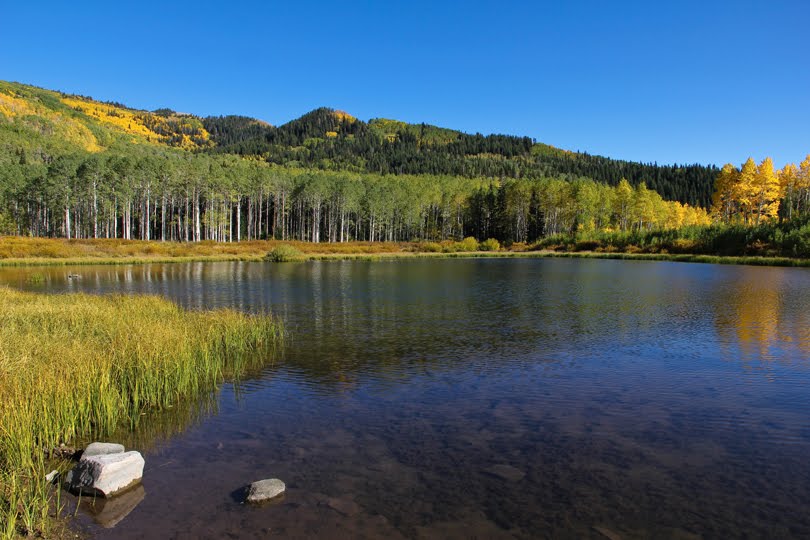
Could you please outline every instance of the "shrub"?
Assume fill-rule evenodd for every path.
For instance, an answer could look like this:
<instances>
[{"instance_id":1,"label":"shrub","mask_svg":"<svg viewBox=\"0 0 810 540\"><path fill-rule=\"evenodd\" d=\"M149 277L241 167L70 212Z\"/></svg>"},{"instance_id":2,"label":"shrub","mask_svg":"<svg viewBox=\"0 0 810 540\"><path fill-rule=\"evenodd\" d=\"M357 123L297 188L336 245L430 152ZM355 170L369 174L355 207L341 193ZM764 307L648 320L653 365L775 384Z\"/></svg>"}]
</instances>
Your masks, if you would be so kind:
<instances>
[{"instance_id":1,"label":"shrub","mask_svg":"<svg viewBox=\"0 0 810 540\"><path fill-rule=\"evenodd\" d=\"M271 262L289 262L299 260L301 260L303 254L301 251L287 244L282 244L275 247L265 256L265 260Z\"/></svg>"},{"instance_id":2,"label":"shrub","mask_svg":"<svg viewBox=\"0 0 810 540\"><path fill-rule=\"evenodd\" d=\"M419 251L424 252L438 253L442 251L442 245L436 242L424 242L419 245Z\"/></svg>"},{"instance_id":3,"label":"shrub","mask_svg":"<svg viewBox=\"0 0 810 540\"><path fill-rule=\"evenodd\" d=\"M599 242L594 240L582 240L577 242L576 242L574 250L577 251L592 251L596 250L599 246Z\"/></svg>"},{"instance_id":4,"label":"shrub","mask_svg":"<svg viewBox=\"0 0 810 540\"><path fill-rule=\"evenodd\" d=\"M456 243L456 251L465 252L470 252L477 251L479 247L478 241L473 237L466 237L461 241Z\"/></svg>"},{"instance_id":5,"label":"shrub","mask_svg":"<svg viewBox=\"0 0 810 540\"><path fill-rule=\"evenodd\" d=\"M479 248L482 251L499 251L501 246L500 247L500 243L497 239L489 238L484 241L480 243Z\"/></svg>"}]
</instances>

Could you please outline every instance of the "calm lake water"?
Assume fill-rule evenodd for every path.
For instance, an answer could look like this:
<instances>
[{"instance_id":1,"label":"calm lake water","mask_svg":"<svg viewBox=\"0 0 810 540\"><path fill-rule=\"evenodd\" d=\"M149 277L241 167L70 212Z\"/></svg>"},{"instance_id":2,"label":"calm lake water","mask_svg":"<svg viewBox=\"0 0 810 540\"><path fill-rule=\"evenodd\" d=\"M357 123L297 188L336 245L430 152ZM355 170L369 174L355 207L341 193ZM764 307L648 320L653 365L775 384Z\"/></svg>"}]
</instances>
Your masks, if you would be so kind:
<instances>
[{"instance_id":1,"label":"calm lake water","mask_svg":"<svg viewBox=\"0 0 810 540\"><path fill-rule=\"evenodd\" d=\"M286 538L810 538L810 274L809 270L630 261L534 259L472 259L383 262L209 263L107 267L0 269L0 281L31 290L162 294L192 309L226 306L253 312L271 311L284 321L289 337L283 355L240 384L226 384L215 396L150 419L130 440L147 458L142 488L107 506L80 513L77 525L99 538L228 538L266 536ZM281 477L289 488L284 499L267 507L241 506L240 490L255 479ZM30 274L44 275L44 283L29 283Z\"/></svg>"}]
</instances>

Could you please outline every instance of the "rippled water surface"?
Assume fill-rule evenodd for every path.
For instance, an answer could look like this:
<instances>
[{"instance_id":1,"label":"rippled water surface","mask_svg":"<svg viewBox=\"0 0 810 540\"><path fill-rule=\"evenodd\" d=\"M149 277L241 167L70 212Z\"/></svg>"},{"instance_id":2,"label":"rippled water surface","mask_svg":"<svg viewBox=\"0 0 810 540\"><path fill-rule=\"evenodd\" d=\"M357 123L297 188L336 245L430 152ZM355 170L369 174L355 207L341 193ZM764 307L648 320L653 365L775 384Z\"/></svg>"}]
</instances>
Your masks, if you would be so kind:
<instances>
[{"instance_id":1,"label":"rippled water surface","mask_svg":"<svg viewBox=\"0 0 810 540\"><path fill-rule=\"evenodd\" d=\"M144 293L162 294L192 309L229 306L248 311L271 311L283 320L289 336L283 355L241 384L225 385L215 397L154 417L136 438L147 459L143 488L91 511L78 522L98 538L210 538L266 536L288 538L751 538L810 537L810 270L601 260L487 259L380 262L319 262L295 264L207 263L110 267L0 269L0 281L33 290ZM279 476L289 487L284 499L268 506L250 507L239 504L241 488L253 480Z\"/></svg>"}]
</instances>

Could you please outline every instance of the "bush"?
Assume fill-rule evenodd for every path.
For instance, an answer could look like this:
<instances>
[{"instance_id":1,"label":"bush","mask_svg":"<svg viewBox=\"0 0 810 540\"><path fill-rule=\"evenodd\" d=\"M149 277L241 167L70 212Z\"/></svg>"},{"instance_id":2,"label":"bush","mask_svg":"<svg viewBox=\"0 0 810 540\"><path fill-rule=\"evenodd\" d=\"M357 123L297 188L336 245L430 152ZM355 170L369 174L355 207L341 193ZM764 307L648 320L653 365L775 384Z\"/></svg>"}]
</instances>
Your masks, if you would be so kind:
<instances>
[{"instance_id":1,"label":"bush","mask_svg":"<svg viewBox=\"0 0 810 540\"><path fill-rule=\"evenodd\" d=\"M270 262L289 262L299 260L301 260L303 255L301 251L287 244L282 244L275 247L269 252L267 254L264 259Z\"/></svg>"},{"instance_id":2,"label":"bush","mask_svg":"<svg viewBox=\"0 0 810 540\"><path fill-rule=\"evenodd\" d=\"M479 248L482 251L499 251L501 246L500 247L500 242L496 239L492 238L488 238L488 239L480 243Z\"/></svg>"},{"instance_id":3,"label":"bush","mask_svg":"<svg viewBox=\"0 0 810 540\"><path fill-rule=\"evenodd\" d=\"M437 253L442 251L442 245L436 242L424 242L418 245L418 249L422 252L426 252Z\"/></svg>"},{"instance_id":4,"label":"bush","mask_svg":"<svg viewBox=\"0 0 810 540\"><path fill-rule=\"evenodd\" d=\"M598 241L592 240L583 240L576 242L574 249L576 251L595 251L600 245Z\"/></svg>"},{"instance_id":5,"label":"bush","mask_svg":"<svg viewBox=\"0 0 810 540\"><path fill-rule=\"evenodd\" d=\"M463 252L471 252L479 250L479 244L477 240L473 237L466 237L461 241L456 243L456 251Z\"/></svg>"}]
</instances>

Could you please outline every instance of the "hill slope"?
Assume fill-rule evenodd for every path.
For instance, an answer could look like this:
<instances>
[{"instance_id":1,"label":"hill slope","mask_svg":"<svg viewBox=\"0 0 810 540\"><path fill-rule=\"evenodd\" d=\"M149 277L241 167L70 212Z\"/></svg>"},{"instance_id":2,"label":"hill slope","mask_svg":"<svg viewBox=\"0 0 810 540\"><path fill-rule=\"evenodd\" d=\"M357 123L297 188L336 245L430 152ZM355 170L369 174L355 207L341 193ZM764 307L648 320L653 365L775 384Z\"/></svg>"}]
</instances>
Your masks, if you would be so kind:
<instances>
[{"instance_id":1,"label":"hill slope","mask_svg":"<svg viewBox=\"0 0 810 540\"><path fill-rule=\"evenodd\" d=\"M390 119L375 119L365 122L343 112L320 108L278 127L256 119L242 116L199 117L162 108L151 112L16 83L0 82L0 155L24 155L25 159L47 162L60 155L75 152L97 152L136 145L155 148L173 148L190 151L259 156L268 162L288 166L385 174L435 174L471 177L507 178L568 176L572 178L586 177L615 186L625 177L634 185L643 182L667 199L704 207L709 205L717 168L698 165L662 166L624 161L561 150L526 137L471 134L424 124L412 124Z\"/></svg>"}]
</instances>

